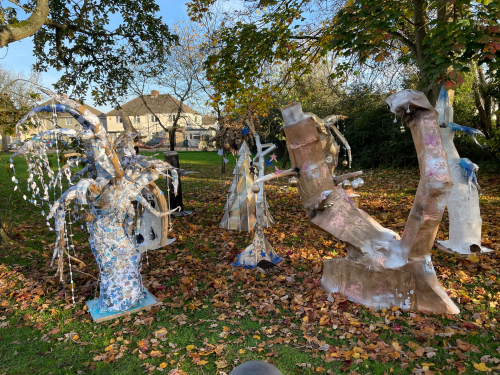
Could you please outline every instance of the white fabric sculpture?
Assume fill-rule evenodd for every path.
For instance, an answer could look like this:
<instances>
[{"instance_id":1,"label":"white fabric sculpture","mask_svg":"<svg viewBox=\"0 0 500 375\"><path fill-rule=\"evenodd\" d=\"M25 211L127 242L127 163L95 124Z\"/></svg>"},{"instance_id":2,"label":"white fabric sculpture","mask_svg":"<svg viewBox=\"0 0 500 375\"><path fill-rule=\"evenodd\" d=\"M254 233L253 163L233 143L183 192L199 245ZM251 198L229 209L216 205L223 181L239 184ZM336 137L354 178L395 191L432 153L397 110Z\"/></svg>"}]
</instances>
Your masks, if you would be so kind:
<instances>
[{"instance_id":1,"label":"white fabric sculpture","mask_svg":"<svg viewBox=\"0 0 500 375\"><path fill-rule=\"evenodd\" d=\"M447 203L449 218L449 241L437 241L437 247L443 250L464 255L471 254L471 248L477 252L488 252L493 250L481 246L481 234L482 220L480 214L479 198L480 188L477 182L476 174L478 167L468 159L460 157L453 141L456 130L470 134L474 141L479 144L474 136L483 134L479 131L453 123L453 108L449 103L449 97L447 92L442 86L436 107L439 116L440 132L443 148L446 152L447 158L454 184ZM429 138L425 141L431 145L434 139Z\"/></svg>"}]
</instances>

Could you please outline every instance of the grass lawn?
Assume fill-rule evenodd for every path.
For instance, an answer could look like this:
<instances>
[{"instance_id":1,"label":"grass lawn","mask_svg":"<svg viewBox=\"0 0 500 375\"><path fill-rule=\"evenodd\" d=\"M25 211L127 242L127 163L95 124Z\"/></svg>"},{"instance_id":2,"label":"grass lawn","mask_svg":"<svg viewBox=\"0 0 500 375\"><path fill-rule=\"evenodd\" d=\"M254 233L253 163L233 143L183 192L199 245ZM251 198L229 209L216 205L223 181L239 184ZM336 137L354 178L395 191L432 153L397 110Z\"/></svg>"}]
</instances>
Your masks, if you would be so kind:
<instances>
[{"instance_id":1,"label":"grass lawn","mask_svg":"<svg viewBox=\"0 0 500 375\"><path fill-rule=\"evenodd\" d=\"M479 175L482 188L483 244L498 251L488 255L464 259L433 250L434 265L440 281L462 312L457 316L404 312L397 308L375 311L347 301L343 295L328 296L319 286L324 258L345 256L345 246L330 235L310 229L296 189L287 187L283 179L266 184L266 195L277 225L265 230L267 239L285 260L281 274L264 274L232 267L230 262L252 241L252 233L234 232L219 228L235 161L232 155L225 176L220 173L221 158L214 152L180 152L181 167L199 173L182 178L185 209L195 211L192 216L174 219L171 235L177 239L173 245L149 253L142 270L145 285L151 293L163 300L162 307L100 324L93 323L83 303L97 296L99 275L83 229L76 225L74 241L78 258L84 263L73 268L77 305L71 304L70 284L60 282L50 264L55 237L39 213L48 207L37 208L25 201L27 172L24 159L15 160L20 188L16 193L7 169L10 154L3 154L0 163L0 217L13 241L11 246L0 250L0 374L130 374L163 372L167 374L228 374L236 365L249 360L266 360L274 364L285 374L450 374L483 372L500 373L500 347L497 323L500 283L498 268L500 244L500 177L493 175ZM365 186L360 191L361 207L385 226L401 233L412 204L419 178L418 170L365 170ZM447 218L446 214L437 237L447 238Z\"/></svg>"}]
</instances>

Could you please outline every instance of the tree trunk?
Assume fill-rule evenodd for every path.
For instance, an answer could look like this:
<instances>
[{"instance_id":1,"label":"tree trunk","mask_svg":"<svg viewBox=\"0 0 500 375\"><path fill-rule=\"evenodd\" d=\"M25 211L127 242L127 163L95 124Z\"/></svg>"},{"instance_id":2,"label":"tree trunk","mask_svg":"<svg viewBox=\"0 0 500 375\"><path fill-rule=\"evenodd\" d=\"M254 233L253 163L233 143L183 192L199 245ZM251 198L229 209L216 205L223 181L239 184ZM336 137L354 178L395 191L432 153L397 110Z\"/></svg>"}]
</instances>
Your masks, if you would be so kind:
<instances>
[{"instance_id":1,"label":"tree trunk","mask_svg":"<svg viewBox=\"0 0 500 375\"><path fill-rule=\"evenodd\" d=\"M169 137L170 151L174 151L175 149L175 133L176 129L175 126L172 126L172 128L169 132Z\"/></svg>"},{"instance_id":2,"label":"tree trunk","mask_svg":"<svg viewBox=\"0 0 500 375\"><path fill-rule=\"evenodd\" d=\"M284 152L282 165L282 169L285 169L286 167L288 156L288 149L285 145L285 150Z\"/></svg>"},{"instance_id":3,"label":"tree trunk","mask_svg":"<svg viewBox=\"0 0 500 375\"><path fill-rule=\"evenodd\" d=\"M433 107L435 107L440 93L441 85L434 82L429 71L432 68L426 67L424 62L426 45L424 44L424 40L427 34L428 30L427 1L423 0L414 0L414 13L415 35L415 46L416 58L420 73L422 85L427 98ZM440 22L453 22L455 17L453 4L447 0L438 0L441 4L437 10L437 17Z\"/></svg>"},{"instance_id":4,"label":"tree trunk","mask_svg":"<svg viewBox=\"0 0 500 375\"><path fill-rule=\"evenodd\" d=\"M9 237L6 232L4 223L0 219L0 247L3 247L7 245L12 241Z\"/></svg>"},{"instance_id":5,"label":"tree trunk","mask_svg":"<svg viewBox=\"0 0 500 375\"><path fill-rule=\"evenodd\" d=\"M225 175L226 170L225 165L226 167L226 164L224 160L225 156L225 150L223 147L223 155L222 155L223 157L221 169L221 173L224 173Z\"/></svg>"},{"instance_id":6,"label":"tree trunk","mask_svg":"<svg viewBox=\"0 0 500 375\"><path fill-rule=\"evenodd\" d=\"M485 92L486 81L484 73L481 67L479 67L474 64L473 68L474 78L473 90L475 103L480 119L481 123L481 127L487 139L489 139L492 135L491 103L491 96L483 96L484 90Z\"/></svg>"},{"instance_id":7,"label":"tree trunk","mask_svg":"<svg viewBox=\"0 0 500 375\"><path fill-rule=\"evenodd\" d=\"M2 151L4 152L8 152L8 148L9 138L6 134L4 129L2 128L0 131L0 132L2 139Z\"/></svg>"},{"instance_id":8,"label":"tree trunk","mask_svg":"<svg viewBox=\"0 0 500 375\"><path fill-rule=\"evenodd\" d=\"M427 4L427 0L413 0L414 10L414 14L415 44L415 48L414 52L420 74L421 85L425 94L431 105L436 106L440 88L436 84L432 84L430 77L424 62L425 56L424 51L426 47L424 43L424 40L427 34L428 20L426 10Z\"/></svg>"}]
</instances>

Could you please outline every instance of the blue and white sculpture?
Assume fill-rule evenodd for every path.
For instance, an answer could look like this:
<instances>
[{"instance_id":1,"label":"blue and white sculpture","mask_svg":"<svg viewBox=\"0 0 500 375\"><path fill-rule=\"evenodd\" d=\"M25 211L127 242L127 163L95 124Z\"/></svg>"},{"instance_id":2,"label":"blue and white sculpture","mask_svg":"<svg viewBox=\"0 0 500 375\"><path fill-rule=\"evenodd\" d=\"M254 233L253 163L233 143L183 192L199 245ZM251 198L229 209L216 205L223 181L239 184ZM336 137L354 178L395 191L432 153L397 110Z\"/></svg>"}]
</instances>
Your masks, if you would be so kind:
<instances>
[{"instance_id":1,"label":"blue and white sculpture","mask_svg":"<svg viewBox=\"0 0 500 375\"><path fill-rule=\"evenodd\" d=\"M133 141L137 134L127 119L123 114L125 131L114 142L96 116L79 103L47 90L43 91L62 104L57 104L35 108L24 117L15 128L18 133L23 121L29 118L36 123L39 112L53 112L55 118L58 111L72 114L81 126L77 129L54 129L43 131L25 143L13 156L24 156L28 163L28 188L31 202L37 206L48 205L48 214L42 211L50 228L50 219L55 218L54 228L57 235L52 262L58 257L58 272L62 280L64 260L67 256L73 303L74 299L73 271L71 261L75 259L72 229L78 218L85 218L90 247L97 262L101 276L100 297L89 306L95 320L97 315L102 322L108 316L144 306L144 300L156 302L144 288L140 272L142 267L142 251L162 247L172 241L167 241L167 218L174 210L169 209L162 191L153 182L161 176L167 176L167 170L172 176L176 190L177 171L169 163L135 154ZM59 163L61 135L79 141L85 154L75 154L63 167ZM54 137L59 171L55 174L50 167L44 140L48 136ZM149 227L144 232L144 224L151 225L151 214L159 221L154 234ZM72 175L71 169L84 164L84 168ZM63 179L67 179L68 188L64 191ZM53 198L49 192L49 188L54 190ZM60 196L56 200L56 194L60 191ZM155 208L149 203L155 201Z\"/></svg>"},{"instance_id":2,"label":"blue and white sculpture","mask_svg":"<svg viewBox=\"0 0 500 375\"><path fill-rule=\"evenodd\" d=\"M481 234L482 220L480 215L479 196L481 190L477 181L478 166L466 158L460 158L453 141L456 130L468 134L479 144L475 137L477 135L485 136L478 130L453 123L453 108L450 104L447 91L442 86L436 107L439 117L440 131L443 147L446 153L454 185L447 202L449 221L449 241L437 241L437 247L445 251L466 255L471 254L471 249L475 251L488 252L492 250L481 246Z\"/></svg>"}]
</instances>

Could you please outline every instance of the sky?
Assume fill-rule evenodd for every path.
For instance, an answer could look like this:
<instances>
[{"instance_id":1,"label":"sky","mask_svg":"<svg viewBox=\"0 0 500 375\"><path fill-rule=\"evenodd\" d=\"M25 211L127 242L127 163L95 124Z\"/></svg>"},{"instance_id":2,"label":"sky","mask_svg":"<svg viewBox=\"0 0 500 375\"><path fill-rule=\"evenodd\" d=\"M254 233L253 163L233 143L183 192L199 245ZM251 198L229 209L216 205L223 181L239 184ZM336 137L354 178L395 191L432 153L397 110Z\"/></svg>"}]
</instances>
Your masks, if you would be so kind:
<instances>
[{"instance_id":1,"label":"sky","mask_svg":"<svg viewBox=\"0 0 500 375\"><path fill-rule=\"evenodd\" d=\"M32 66L36 62L33 53L33 45L32 38L27 38L11 44L8 47L0 48L0 63L3 67L17 71L22 71L28 76ZM189 20L187 13L187 8L186 4L187 0L156 0L160 7L159 15L162 16L164 22L170 25L177 21L185 20ZM42 81L42 85L51 89L53 84L57 81L62 74L54 69L52 69L41 75ZM113 109L111 106L95 106L90 95L88 95L88 104L106 113ZM228 3L237 2L240 0L232 0Z\"/></svg>"}]
</instances>

